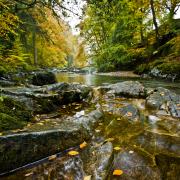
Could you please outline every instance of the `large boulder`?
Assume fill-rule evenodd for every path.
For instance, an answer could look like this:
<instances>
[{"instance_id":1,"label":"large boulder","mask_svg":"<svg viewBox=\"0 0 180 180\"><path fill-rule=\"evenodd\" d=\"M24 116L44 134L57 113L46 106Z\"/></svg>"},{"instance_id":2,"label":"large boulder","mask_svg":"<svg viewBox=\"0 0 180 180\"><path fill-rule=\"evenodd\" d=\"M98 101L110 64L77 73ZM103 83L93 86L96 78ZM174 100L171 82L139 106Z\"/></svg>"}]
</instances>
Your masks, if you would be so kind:
<instances>
[{"instance_id":1,"label":"large boulder","mask_svg":"<svg viewBox=\"0 0 180 180\"><path fill-rule=\"evenodd\" d=\"M92 134L90 132L101 119L103 115L101 111L95 110L91 112L81 117L82 118L73 117L65 119L60 119L56 118L49 119L49 123L45 124L46 121L32 125L27 127L26 128L24 133L21 132L9 135L0 136L0 168L1 166L0 173L17 168L26 164L40 159L56 153L78 145L85 141L87 141L91 138Z\"/></svg>"},{"instance_id":2,"label":"large boulder","mask_svg":"<svg viewBox=\"0 0 180 180\"><path fill-rule=\"evenodd\" d=\"M140 82L136 81L127 81L123 82L114 84L108 86L109 89L111 89L109 93L110 93L110 92L115 94L116 95L126 97L130 97L137 98L144 97L146 96L146 92L144 87Z\"/></svg>"},{"instance_id":3,"label":"large boulder","mask_svg":"<svg viewBox=\"0 0 180 180\"><path fill-rule=\"evenodd\" d=\"M70 127L71 126L65 128L63 127L59 127L59 129L45 131L35 132L16 134L4 136L0 136L0 173L2 173L19 167L24 165L38 160L45 157L56 153L62 151L66 149L80 144L85 140L89 139L90 138L86 130L82 129L83 128L74 124Z\"/></svg>"},{"instance_id":4,"label":"large boulder","mask_svg":"<svg viewBox=\"0 0 180 180\"><path fill-rule=\"evenodd\" d=\"M32 84L35 85L40 86L44 85L57 83L56 77L54 73L50 72L38 72L40 73L35 73L32 78Z\"/></svg>"}]
</instances>

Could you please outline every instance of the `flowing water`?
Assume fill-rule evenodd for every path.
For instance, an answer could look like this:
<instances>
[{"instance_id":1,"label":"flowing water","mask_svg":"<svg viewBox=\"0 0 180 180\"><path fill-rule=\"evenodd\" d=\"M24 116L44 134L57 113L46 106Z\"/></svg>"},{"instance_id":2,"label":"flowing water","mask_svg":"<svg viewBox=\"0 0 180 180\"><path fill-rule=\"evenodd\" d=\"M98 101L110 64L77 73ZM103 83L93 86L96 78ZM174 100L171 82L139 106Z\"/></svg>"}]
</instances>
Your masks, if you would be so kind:
<instances>
[{"instance_id":1,"label":"flowing water","mask_svg":"<svg viewBox=\"0 0 180 180\"><path fill-rule=\"evenodd\" d=\"M153 88L158 87L163 87L173 91L179 94L180 94L180 82L171 82L160 80L151 79L147 79L139 77L127 77L123 76L123 77L112 76L93 74L84 74L66 73L59 73L56 75L58 82L66 82L71 83L75 82L84 84L88 85L99 86L107 83L111 84L112 83L116 83L125 81L129 81L133 80L134 81L138 81L142 83L145 87L149 87Z\"/></svg>"},{"instance_id":2,"label":"flowing water","mask_svg":"<svg viewBox=\"0 0 180 180\"><path fill-rule=\"evenodd\" d=\"M79 155L75 156L70 156L66 153L61 156L51 159L47 158L45 162L36 165L30 168L22 170L10 176L0 178L6 180L32 179L53 180L83 180L85 176L87 180L91 180L90 175L96 180L100 174L106 173L105 179L111 180L114 179L120 179L122 178L112 176L114 169L123 169L123 174L122 179L126 180L131 179L135 179L139 180L144 179L161 180L159 179L174 180L178 180L180 171L179 167L180 159L179 144L179 134L178 127L180 127L179 120L168 117L159 118L155 117L152 110L145 108L145 100L141 99L128 99L100 94L95 87L94 92L96 97L98 97L92 106L88 107L81 106L79 112L95 109L99 107L105 112L105 116L102 118L102 122L97 124L93 132L94 134L92 141L88 143L87 149L78 149L75 146L73 150L79 151ZM130 80L137 80L143 83L147 87L163 87L180 94L180 83L173 83L149 79L145 79L134 77L120 77L84 74L59 73L57 76L58 81L72 83L76 82L88 85L98 86L107 83L115 83ZM131 118L134 114L128 111L131 110L131 105L125 114L126 118L119 115L119 111L122 107L130 105L128 104L135 105L139 110L140 115L139 115ZM112 147L112 157L108 159L109 152ZM106 163L108 163L107 169L103 169ZM73 108L77 111L73 113L78 113L78 108ZM54 122L53 117L48 120ZM113 143L108 146L103 144ZM70 109L64 108L65 111ZM113 156L115 160L111 160Z\"/></svg>"}]
</instances>

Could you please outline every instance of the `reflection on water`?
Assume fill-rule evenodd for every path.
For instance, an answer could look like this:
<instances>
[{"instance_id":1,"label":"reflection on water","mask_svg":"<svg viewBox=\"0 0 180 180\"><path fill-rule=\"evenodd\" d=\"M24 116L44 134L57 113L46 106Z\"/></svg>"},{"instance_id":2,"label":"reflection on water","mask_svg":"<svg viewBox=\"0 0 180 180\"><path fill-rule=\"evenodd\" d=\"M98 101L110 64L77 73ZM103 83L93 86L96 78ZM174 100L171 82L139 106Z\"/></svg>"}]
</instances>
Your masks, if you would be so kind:
<instances>
[{"instance_id":1,"label":"reflection on water","mask_svg":"<svg viewBox=\"0 0 180 180\"><path fill-rule=\"evenodd\" d=\"M178 82L174 83L161 80L146 79L138 77L126 77L108 76L103 75L87 74L83 74L65 73L59 73L56 75L58 82L66 82L71 83L75 82L84 84L89 85L97 86L102 85L105 83L115 83L125 81L134 80L142 82L145 85L143 86L155 88L156 87L163 87L171 90L179 94L180 94L180 82Z\"/></svg>"}]
</instances>

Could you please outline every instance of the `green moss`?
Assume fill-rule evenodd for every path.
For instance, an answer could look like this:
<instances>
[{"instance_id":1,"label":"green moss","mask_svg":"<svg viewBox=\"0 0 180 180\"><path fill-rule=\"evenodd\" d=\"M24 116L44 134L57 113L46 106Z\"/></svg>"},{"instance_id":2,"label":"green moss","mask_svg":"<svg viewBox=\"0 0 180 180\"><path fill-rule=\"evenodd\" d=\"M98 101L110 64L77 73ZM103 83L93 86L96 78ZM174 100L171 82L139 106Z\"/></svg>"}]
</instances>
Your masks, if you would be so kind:
<instances>
[{"instance_id":1,"label":"green moss","mask_svg":"<svg viewBox=\"0 0 180 180\"><path fill-rule=\"evenodd\" d=\"M2 131L11 129L15 129L24 128L22 127L26 125L26 122L25 122L20 119L19 119L15 116L13 117L9 115L4 113L0 113L0 131Z\"/></svg>"},{"instance_id":2,"label":"green moss","mask_svg":"<svg viewBox=\"0 0 180 180\"><path fill-rule=\"evenodd\" d=\"M26 125L29 120L30 122L30 118L31 120L32 115L31 111L25 109L24 105L23 104L8 97L6 97L0 96L0 107L1 111L0 116L0 131L9 130L14 129L21 128L25 125Z\"/></svg>"}]
</instances>

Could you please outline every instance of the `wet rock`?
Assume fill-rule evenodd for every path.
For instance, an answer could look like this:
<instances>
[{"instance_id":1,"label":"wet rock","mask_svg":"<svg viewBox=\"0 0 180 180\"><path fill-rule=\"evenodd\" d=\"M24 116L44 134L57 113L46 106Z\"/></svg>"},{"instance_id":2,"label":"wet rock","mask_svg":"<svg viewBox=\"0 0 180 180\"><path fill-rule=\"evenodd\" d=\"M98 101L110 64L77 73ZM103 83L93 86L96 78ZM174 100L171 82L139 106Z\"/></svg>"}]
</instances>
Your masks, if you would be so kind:
<instances>
[{"instance_id":1,"label":"wet rock","mask_svg":"<svg viewBox=\"0 0 180 180\"><path fill-rule=\"evenodd\" d=\"M5 87L15 86L16 84L16 83L6 80L0 80L0 86Z\"/></svg>"},{"instance_id":2,"label":"wet rock","mask_svg":"<svg viewBox=\"0 0 180 180\"><path fill-rule=\"evenodd\" d=\"M162 72L162 71L155 67L148 73L149 76L157 78L164 79L172 80L174 82L177 78L178 80L178 74L175 73L171 74L166 74Z\"/></svg>"},{"instance_id":3,"label":"wet rock","mask_svg":"<svg viewBox=\"0 0 180 180\"><path fill-rule=\"evenodd\" d=\"M107 87L111 89L110 92L115 94L116 95L127 97L131 97L135 98L144 97L146 96L145 88L144 87L140 82L136 81L127 81L123 82L115 84L110 85Z\"/></svg>"},{"instance_id":4,"label":"wet rock","mask_svg":"<svg viewBox=\"0 0 180 180\"><path fill-rule=\"evenodd\" d=\"M90 93L92 89L90 87L78 84L59 83L54 85L38 87L34 88L35 87L29 88L23 88L1 89L1 94L15 100L19 101L24 104L26 108L36 113L45 113L50 112L56 109L58 106L74 102L78 102L82 101L87 98L89 98L89 93Z\"/></svg>"},{"instance_id":5,"label":"wet rock","mask_svg":"<svg viewBox=\"0 0 180 180\"><path fill-rule=\"evenodd\" d=\"M36 73L32 78L32 84L35 85L40 86L48 84L53 84L57 82L56 78L54 73L50 72L38 72L40 73Z\"/></svg>"},{"instance_id":6,"label":"wet rock","mask_svg":"<svg viewBox=\"0 0 180 180\"><path fill-rule=\"evenodd\" d=\"M131 104L128 105L123 107L119 109L119 111L120 115L124 116L131 120L132 121L137 121L138 120L140 115L139 111L136 106L135 106Z\"/></svg>"},{"instance_id":7,"label":"wet rock","mask_svg":"<svg viewBox=\"0 0 180 180\"><path fill-rule=\"evenodd\" d=\"M59 129L45 131L35 132L16 134L4 136L0 136L0 173L1 173L17 168L26 164L32 162L64 150L71 147L81 144L84 140L88 140L90 137L86 130L79 126L75 124L74 123L71 127L69 123L69 126L65 128L66 127L59 127Z\"/></svg>"},{"instance_id":8,"label":"wet rock","mask_svg":"<svg viewBox=\"0 0 180 180\"><path fill-rule=\"evenodd\" d=\"M180 175L180 165L179 167L180 162L180 158L178 157L175 158L173 157L161 154L157 154L159 155L156 155L156 163L159 168L161 172L161 178L165 180L174 180L179 179Z\"/></svg>"},{"instance_id":9,"label":"wet rock","mask_svg":"<svg viewBox=\"0 0 180 180\"><path fill-rule=\"evenodd\" d=\"M32 111L25 108L23 103L20 103L20 102L10 98L2 96L0 96L0 111L1 109L0 116L0 131L4 131L6 130L22 128L24 126L31 120L32 116Z\"/></svg>"},{"instance_id":10,"label":"wet rock","mask_svg":"<svg viewBox=\"0 0 180 180\"><path fill-rule=\"evenodd\" d=\"M104 115L102 111L100 110L95 110L93 111L88 114L84 116L79 117L81 118L76 118L73 120L77 122L76 123L80 124L79 125L84 127L85 128L89 131L93 131L93 129L95 126L96 125L102 121L101 119Z\"/></svg>"},{"instance_id":11,"label":"wet rock","mask_svg":"<svg viewBox=\"0 0 180 180\"><path fill-rule=\"evenodd\" d=\"M84 169L87 175L92 175L92 179L97 180L102 180L106 178L107 174L112 162L113 158L113 146L111 142L107 142L104 144L98 145L98 146L95 144L93 144L89 150L83 153L82 158L82 159L84 163Z\"/></svg>"},{"instance_id":12,"label":"wet rock","mask_svg":"<svg viewBox=\"0 0 180 180\"><path fill-rule=\"evenodd\" d=\"M158 88L156 89L155 89L154 93L150 94L146 99L146 107L149 108L159 110L166 111L166 115L171 114L171 116L179 118L180 116L180 111L179 107L180 101L180 96L179 96L172 92L164 88Z\"/></svg>"},{"instance_id":13,"label":"wet rock","mask_svg":"<svg viewBox=\"0 0 180 180\"><path fill-rule=\"evenodd\" d=\"M109 174L108 178L113 180L117 178L111 174L113 174L113 170L118 169L120 169L124 172L123 173L118 179L127 180L131 179L136 180L144 179L145 180L157 180L161 179L160 173L158 169L159 168L153 167L153 161L147 154L146 156L144 155L140 152L133 151L133 153L130 153L130 151L124 151L115 155L112 168L110 173Z\"/></svg>"},{"instance_id":14,"label":"wet rock","mask_svg":"<svg viewBox=\"0 0 180 180\"><path fill-rule=\"evenodd\" d=\"M96 151L96 158L94 174L94 179L98 180L102 180L106 178L108 170L109 170L112 160L113 156L113 147L111 142L108 142L98 148Z\"/></svg>"}]
</instances>

